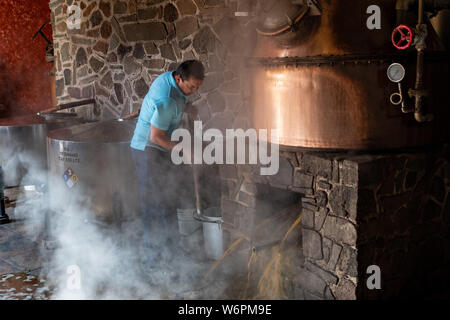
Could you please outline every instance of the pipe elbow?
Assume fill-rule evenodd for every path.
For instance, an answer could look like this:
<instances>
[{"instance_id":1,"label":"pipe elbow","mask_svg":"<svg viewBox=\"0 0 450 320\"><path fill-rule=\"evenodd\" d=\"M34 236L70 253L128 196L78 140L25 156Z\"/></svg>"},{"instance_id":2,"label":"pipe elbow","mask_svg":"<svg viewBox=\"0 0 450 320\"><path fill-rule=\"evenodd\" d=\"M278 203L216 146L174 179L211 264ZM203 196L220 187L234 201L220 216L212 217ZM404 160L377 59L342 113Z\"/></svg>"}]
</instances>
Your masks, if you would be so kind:
<instances>
[{"instance_id":1,"label":"pipe elbow","mask_svg":"<svg viewBox=\"0 0 450 320\"><path fill-rule=\"evenodd\" d=\"M420 123L429 122L430 122L434 119L434 115L432 114L424 114L421 112L415 112L414 115L416 121Z\"/></svg>"}]
</instances>

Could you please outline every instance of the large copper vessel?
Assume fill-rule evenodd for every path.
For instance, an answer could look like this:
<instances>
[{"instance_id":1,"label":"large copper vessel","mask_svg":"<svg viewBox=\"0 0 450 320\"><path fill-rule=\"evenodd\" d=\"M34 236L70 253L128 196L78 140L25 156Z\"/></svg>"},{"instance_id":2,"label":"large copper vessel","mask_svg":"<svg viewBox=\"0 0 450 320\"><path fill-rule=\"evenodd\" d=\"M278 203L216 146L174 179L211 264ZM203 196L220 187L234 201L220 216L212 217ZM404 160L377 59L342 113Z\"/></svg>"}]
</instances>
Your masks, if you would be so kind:
<instances>
[{"instance_id":1,"label":"large copper vessel","mask_svg":"<svg viewBox=\"0 0 450 320\"><path fill-rule=\"evenodd\" d=\"M267 11L259 20L257 46L250 62L253 80L252 106L253 110L253 124L256 129L279 129L280 145L312 148L335 149L383 149L421 146L448 140L449 134L446 126L449 119L450 94L449 55L439 44L430 26L425 55L424 83L428 93L425 104L434 116L433 122L419 123L414 119L414 113L402 113L401 108L390 103L390 95L398 91L398 85L389 81L386 72L390 64L397 62L403 64L407 72L402 84L405 102L410 108L414 108L414 100L408 97L408 88L413 88L416 77L416 52L414 47L404 51L396 50L391 42L391 34L397 24L396 0L339 0L333 1L318 1L322 15L304 15L298 24L289 31L279 34L267 32L267 27L277 25ZM368 29L367 24L368 15L367 7L377 5L381 10L381 29ZM405 19L414 28L414 12ZM289 10L290 15L302 13ZM290 0L278 2L290 5ZM294 21L294 15L287 20Z\"/></svg>"}]
</instances>

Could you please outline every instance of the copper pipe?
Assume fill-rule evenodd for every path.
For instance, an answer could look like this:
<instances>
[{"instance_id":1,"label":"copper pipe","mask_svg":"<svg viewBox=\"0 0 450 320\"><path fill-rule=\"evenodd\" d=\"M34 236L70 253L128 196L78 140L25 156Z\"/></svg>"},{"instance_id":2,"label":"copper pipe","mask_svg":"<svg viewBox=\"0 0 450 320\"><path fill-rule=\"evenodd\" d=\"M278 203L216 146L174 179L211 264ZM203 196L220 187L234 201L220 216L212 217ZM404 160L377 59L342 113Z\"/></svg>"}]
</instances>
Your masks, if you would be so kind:
<instances>
[{"instance_id":1,"label":"copper pipe","mask_svg":"<svg viewBox=\"0 0 450 320\"><path fill-rule=\"evenodd\" d=\"M423 9L424 5L423 0L419 0L418 19L418 23L420 26L423 22Z\"/></svg>"}]
</instances>

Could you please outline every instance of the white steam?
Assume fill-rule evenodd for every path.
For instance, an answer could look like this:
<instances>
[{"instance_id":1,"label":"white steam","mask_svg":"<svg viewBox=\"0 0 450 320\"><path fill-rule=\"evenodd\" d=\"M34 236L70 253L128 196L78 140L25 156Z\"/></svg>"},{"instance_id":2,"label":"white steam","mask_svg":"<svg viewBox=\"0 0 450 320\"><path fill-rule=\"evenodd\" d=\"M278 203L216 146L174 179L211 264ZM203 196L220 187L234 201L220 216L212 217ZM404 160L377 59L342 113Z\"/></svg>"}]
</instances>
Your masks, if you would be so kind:
<instances>
[{"instance_id":1,"label":"white steam","mask_svg":"<svg viewBox=\"0 0 450 320\"><path fill-rule=\"evenodd\" d=\"M201 242L197 241L192 249L194 256L177 253L167 250L163 253L170 262L168 267L156 267L150 272L144 272L140 266L141 257L145 255L151 256L155 252L143 252L140 246L139 236L141 227L141 218L126 221L120 225L95 223L96 214L91 209L88 197L83 192L81 182L75 188L54 190L50 194L44 189L37 188L37 193L26 193L17 200L14 216L17 219L24 219L30 236L37 238L44 232L49 243L55 247L51 250L42 245L42 261L43 265L41 277L49 280L50 285L54 287L51 299L184 299L213 299L222 297L226 284L225 282L216 282L205 285L201 279L213 262L204 259L200 253L203 249ZM28 171L23 181L47 181L47 171L41 169L42 165L37 160L22 153L18 155L12 153L12 157L19 158ZM48 203L57 204L51 209ZM5 176L11 173L5 170ZM201 234L201 230L194 237Z\"/></svg>"}]
</instances>

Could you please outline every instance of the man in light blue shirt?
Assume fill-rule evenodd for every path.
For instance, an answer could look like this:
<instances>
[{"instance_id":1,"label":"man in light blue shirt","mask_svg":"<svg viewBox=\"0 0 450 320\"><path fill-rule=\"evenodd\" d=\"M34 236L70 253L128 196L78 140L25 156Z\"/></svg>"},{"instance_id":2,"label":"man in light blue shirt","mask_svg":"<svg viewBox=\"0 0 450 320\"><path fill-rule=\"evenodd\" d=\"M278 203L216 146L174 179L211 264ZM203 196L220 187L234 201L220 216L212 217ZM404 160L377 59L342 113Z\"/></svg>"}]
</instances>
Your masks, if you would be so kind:
<instances>
[{"instance_id":1,"label":"man in light blue shirt","mask_svg":"<svg viewBox=\"0 0 450 320\"><path fill-rule=\"evenodd\" d=\"M171 134L179 125L182 118L183 112L187 112L191 120L195 119L196 109L185 110L187 96L196 93L203 82L204 76L204 68L201 62L194 60L190 60L182 63L175 72L164 73L155 79L144 99L131 143L132 153L137 172L140 196L143 247L147 256L145 260L145 267L152 268L156 261L168 264L173 253L172 247L176 246L176 237L172 237L178 233L176 225L175 214L170 214L170 206L176 201L186 196L186 191L193 188L180 185L180 174L171 160L171 150L178 142L171 142Z\"/></svg>"}]
</instances>

